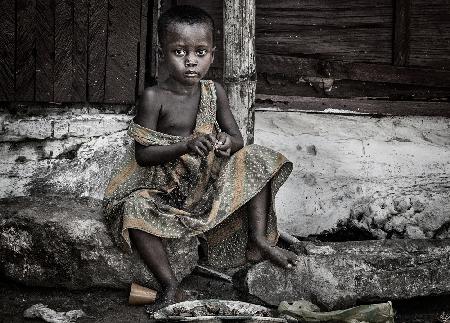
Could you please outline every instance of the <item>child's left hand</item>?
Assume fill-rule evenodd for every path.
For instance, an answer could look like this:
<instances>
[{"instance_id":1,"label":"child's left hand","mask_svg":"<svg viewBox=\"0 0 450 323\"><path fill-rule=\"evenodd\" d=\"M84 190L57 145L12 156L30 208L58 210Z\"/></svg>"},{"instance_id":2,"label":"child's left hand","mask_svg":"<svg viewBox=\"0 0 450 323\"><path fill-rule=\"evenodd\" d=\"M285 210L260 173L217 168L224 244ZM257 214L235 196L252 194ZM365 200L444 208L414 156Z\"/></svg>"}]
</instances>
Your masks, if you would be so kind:
<instances>
[{"instance_id":1,"label":"child's left hand","mask_svg":"<svg viewBox=\"0 0 450 323\"><path fill-rule=\"evenodd\" d=\"M217 135L217 139L216 142L214 146L214 153L217 155L215 156L229 157L231 152L231 140L230 136L226 133L225 132L221 132Z\"/></svg>"}]
</instances>

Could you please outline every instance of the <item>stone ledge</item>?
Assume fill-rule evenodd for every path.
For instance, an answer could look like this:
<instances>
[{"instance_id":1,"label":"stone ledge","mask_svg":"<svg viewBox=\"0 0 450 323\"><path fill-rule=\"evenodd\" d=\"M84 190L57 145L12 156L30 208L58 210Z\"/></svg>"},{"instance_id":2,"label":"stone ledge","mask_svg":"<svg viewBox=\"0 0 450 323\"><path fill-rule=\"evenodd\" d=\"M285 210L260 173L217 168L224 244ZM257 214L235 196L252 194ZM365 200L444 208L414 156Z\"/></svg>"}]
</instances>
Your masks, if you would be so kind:
<instances>
[{"instance_id":1,"label":"stone ledge","mask_svg":"<svg viewBox=\"0 0 450 323\"><path fill-rule=\"evenodd\" d=\"M77 115L65 114L54 116L44 116L18 117L11 115L3 115L0 119L0 142L14 142L28 140L61 139L70 137L87 138L102 136L121 131L126 129L131 116L127 115L97 114L98 115L86 114Z\"/></svg>"},{"instance_id":2,"label":"stone ledge","mask_svg":"<svg viewBox=\"0 0 450 323\"><path fill-rule=\"evenodd\" d=\"M157 288L157 284L135 252L131 255L123 253L113 244L102 218L101 201L87 198L73 199L62 196L42 196L38 197L20 197L0 200L0 275L16 282L31 286L56 287L65 287L71 289L82 289L96 287L126 288L133 281ZM178 279L185 277L193 270L198 260L197 239L192 238L184 241L171 240L168 245L170 262Z\"/></svg>"},{"instance_id":3,"label":"stone ledge","mask_svg":"<svg viewBox=\"0 0 450 323\"><path fill-rule=\"evenodd\" d=\"M450 295L450 239L436 240L426 239L406 240L384 240L354 241L334 243L323 243L301 242L292 248L298 254L299 264L291 270L284 270L266 261L251 268L248 272L245 279L248 292L265 302L272 305L277 305L282 301L293 301L301 299L305 299L322 306L328 310L353 306L359 303L406 299L422 296Z\"/></svg>"}]
</instances>

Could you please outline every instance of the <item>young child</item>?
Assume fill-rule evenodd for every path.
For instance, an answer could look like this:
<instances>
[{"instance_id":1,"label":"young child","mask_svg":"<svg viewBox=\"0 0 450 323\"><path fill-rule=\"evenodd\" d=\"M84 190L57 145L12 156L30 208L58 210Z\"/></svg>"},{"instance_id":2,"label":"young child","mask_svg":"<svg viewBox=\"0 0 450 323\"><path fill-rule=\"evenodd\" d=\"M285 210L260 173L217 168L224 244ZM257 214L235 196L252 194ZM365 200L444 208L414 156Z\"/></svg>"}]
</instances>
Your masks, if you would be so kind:
<instances>
[{"instance_id":1,"label":"young child","mask_svg":"<svg viewBox=\"0 0 450 323\"><path fill-rule=\"evenodd\" d=\"M178 282L169 263L163 239L173 239L213 232L209 247L223 252L230 256L259 254L282 267L289 267L295 264L295 254L275 246L278 236L273 206L274 196L291 171L293 166L284 156L267 148L256 145L243 146L243 140L229 106L223 87L218 83L202 80L214 59L213 31L214 27L212 18L201 9L189 6L180 6L169 9L161 16L158 22L161 61L167 70L167 78L143 92L135 119L131 121L128 133L135 141L125 158L124 165L115 171L105 193L105 215L117 241L122 242L136 250L162 287L158 294L159 307L176 302ZM222 259L217 265L225 266L226 258Z\"/></svg>"}]
</instances>

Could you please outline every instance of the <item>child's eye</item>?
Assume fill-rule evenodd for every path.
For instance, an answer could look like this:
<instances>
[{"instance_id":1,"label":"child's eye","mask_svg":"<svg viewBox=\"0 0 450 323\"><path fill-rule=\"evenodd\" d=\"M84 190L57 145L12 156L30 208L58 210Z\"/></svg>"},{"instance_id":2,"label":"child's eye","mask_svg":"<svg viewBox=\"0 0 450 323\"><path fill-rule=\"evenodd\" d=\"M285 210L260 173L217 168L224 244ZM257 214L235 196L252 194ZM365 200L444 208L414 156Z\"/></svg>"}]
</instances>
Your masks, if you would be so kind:
<instances>
[{"instance_id":1,"label":"child's eye","mask_svg":"<svg viewBox=\"0 0 450 323\"><path fill-rule=\"evenodd\" d=\"M206 55L207 51L206 49L199 49L198 51L197 49L197 54L198 56L202 56Z\"/></svg>"},{"instance_id":2,"label":"child's eye","mask_svg":"<svg viewBox=\"0 0 450 323\"><path fill-rule=\"evenodd\" d=\"M183 56L185 55L185 51L182 49L177 49L174 51L176 56Z\"/></svg>"}]
</instances>

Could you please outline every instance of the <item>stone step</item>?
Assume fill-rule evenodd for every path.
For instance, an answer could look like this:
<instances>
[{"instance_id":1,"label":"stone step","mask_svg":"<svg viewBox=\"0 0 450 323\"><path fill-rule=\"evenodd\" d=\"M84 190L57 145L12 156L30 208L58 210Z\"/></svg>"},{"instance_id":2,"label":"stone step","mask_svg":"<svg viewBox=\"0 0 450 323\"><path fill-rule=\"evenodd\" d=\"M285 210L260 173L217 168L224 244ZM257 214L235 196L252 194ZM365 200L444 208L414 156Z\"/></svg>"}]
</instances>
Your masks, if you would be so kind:
<instances>
[{"instance_id":1,"label":"stone step","mask_svg":"<svg viewBox=\"0 0 450 323\"><path fill-rule=\"evenodd\" d=\"M33 197L18 197L0 200L0 276L31 286L56 287L63 287L71 289L84 289L94 287L103 287L122 288L129 287L132 281L153 288L158 287L152 275L145 267L136 252L129 254L123 252L114 245L102 217L101 201L89 198L70 198L62 196L35 196ZM178 279L185 277L192 271L198 261L197 242L196 237L184 240L170 240L168 247L169 258Z\"/></svg>"},{"instance_id":2,"label":"stone step","mask_svg":"<svg viewBox=\"0 0 450 323\"><path fill-rule=\"evenodd\" d=\"M277 267L266 261L258 264L250 269L245 278L248 292L268 304L277 305L282 301L308 300L329 310L346 308L361 303L368 303L435 295L450 295L450 239L435 240L429 239L399 240L376 240L323 243L301 242L294 245L292 249L298 256L298 266L285 270Z\"/></svg>"}]
</instances>

